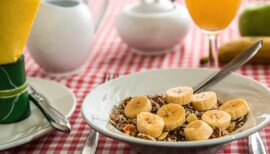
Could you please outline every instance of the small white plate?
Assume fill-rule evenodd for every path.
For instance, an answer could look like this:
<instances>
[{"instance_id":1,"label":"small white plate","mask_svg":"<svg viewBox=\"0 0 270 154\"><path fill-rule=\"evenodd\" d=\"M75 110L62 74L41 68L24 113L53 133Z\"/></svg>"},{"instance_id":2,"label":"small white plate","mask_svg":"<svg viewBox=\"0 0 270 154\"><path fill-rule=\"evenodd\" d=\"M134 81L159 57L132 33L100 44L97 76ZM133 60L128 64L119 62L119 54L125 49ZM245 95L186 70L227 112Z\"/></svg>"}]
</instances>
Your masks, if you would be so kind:
<instances>
[{"instance_id":1,"label":"small white plate","mask_svg":"<svg viewBox=\"0 0 270 154\"><path fill-rule=\"evenodd\" d=\"M47 121L39 109L31 102L30 104L31 108L31 115L26 119L22 121L16 123L8 124L0 124L0 131L1 129L0 138L0 151L3 150L18 146L31 141L47 134L53 129ZM67 117L70 117L75 109L76 105L76 99L73 93L67 88L65 86L55 82L48 80L38 78L34 78L28 77L29 84L33 86L37 91L46 97L51 105Z\"/></svg>"}]
</instances>

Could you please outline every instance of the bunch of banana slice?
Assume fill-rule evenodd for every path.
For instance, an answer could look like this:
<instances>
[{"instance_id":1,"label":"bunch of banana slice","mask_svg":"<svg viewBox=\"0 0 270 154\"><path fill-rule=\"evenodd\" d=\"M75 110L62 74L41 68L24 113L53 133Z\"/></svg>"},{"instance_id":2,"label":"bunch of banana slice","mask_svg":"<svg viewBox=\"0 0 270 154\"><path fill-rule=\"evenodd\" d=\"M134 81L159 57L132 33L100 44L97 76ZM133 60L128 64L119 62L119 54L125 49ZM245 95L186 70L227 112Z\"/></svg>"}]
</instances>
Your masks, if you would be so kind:
<instances>
[{"instance_id":1,"label":"bunch of banana slice","mask_svg":"<svg viewBox=\"0 0 270 154\"><path fill-rule=\"evenodd\" d=\"M211 91L202 92L197 94L193 94L193 89L190 87L184 86L186 87L179 87L168 89L165 93L165 97L167 104L160 107L156 113L151 113L152 108L152 104L147 96L139 96L135 97L129 101L124 110L125 116L131 119L137 119L137 128L138 132L148 135L152 136L154 138L164 138L164 134L169 134L166 132L172 131L182 126L183 126L185 138L189 141L200 140L204 140L209 139L212 134L214 129L218 128L221 130L226 130L229 126L232 120L235 120L239 118L248 114L249 110L247 103L244 99L236 99L230 100L226 102L218 109L216 109L217 105L217 97L215 92ZM194 109L203 112L202 117L197 117L193 112L187 115L183 106L190 103Z\"/></svg>"}]
</instances>

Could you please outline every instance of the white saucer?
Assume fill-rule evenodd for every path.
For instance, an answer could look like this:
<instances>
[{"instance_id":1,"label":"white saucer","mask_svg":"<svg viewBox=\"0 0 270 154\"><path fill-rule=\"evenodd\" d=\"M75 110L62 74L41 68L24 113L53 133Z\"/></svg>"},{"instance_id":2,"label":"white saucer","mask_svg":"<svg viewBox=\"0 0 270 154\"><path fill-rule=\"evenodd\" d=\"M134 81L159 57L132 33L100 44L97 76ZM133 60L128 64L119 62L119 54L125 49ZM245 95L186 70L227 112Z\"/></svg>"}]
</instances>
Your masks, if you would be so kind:
<instances>
[{"instance_id":1,"label":"white saucer","mask_svg":"<svg viewBox=\"0 0 270 154\"><path fill-rule=\"evenodd\" d=\"M10 124L0 124L0 131L1 129L0 138L0 151L3 150L18 146L31 141L47 134L53 129L49 124L39 109L31 102L31 115L26 119L22 121L16 123ZM28 82L40 93L46 97L51 105L67 117L70 117L75 109L76 105L76 99L73 93L67 88L65 86L55 82L48 80L38 78L34 78L28 77Z\"/></svg>"}]
</instances>

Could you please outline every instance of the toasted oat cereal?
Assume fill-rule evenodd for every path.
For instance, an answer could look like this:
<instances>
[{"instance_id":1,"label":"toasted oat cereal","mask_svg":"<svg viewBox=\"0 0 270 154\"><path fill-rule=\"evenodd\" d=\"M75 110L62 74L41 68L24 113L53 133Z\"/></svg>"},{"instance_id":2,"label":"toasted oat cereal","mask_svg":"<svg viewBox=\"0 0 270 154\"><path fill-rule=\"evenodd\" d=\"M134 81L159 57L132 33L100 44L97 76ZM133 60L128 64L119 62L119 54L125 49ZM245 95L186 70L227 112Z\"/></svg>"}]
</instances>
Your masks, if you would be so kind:
<instances>
[{"instance_id":1,"label":"toasted oat cereal","mask_svg":"<svg viewBox=\"0 0 270 154\"><path fill-rule=\"evenodd\" d=\"M127 105L128 101L132 99L132 97L126 97L128 98L121 100L120 105L114 108L110 116L109 122L116 128L124 133L128 134L128 135L144 139L158 141L174 142L181 141L186 141L185 138L183 131L185 127L188 123L187 121L181 126L178 128L172 131L168 132L161 137L156 139L146 134L139 133L136 127L137 123L136 124L136 119L130 119L125 116L124 111L126 105ZM231 122L230 126L225 130L221 130L217 128L213 128L213 133L210 138L211 139L221 137L227 135L231 133L239 128L244 125L247 119L247 115L244 116L236 120L232 121ZM148 99L151 101L152 107L151 113L152 113L156 114L157 110L161 107L166 104L168 104L166 100L164 95L147 95ZM195 110L191 104L186 104L188 105L183 105L184 109L188 118L188 115L192 115L193 119L195 117L200 120L202 115L205 112ZM217 105L212 109L218 109L223 103L222 99L217 99Z\"/></svg>"}]
</instances>

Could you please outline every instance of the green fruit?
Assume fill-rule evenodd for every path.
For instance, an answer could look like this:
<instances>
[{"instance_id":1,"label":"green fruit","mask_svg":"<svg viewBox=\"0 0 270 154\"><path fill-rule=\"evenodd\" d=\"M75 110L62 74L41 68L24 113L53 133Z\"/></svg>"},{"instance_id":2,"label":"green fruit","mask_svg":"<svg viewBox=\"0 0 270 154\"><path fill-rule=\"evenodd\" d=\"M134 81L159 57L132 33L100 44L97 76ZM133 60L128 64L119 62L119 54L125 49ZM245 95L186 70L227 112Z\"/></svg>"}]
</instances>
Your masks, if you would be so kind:
<instances>
[{"instance_id":1,"label":"green fruit","mask_svg":"<svg viewBox=\"0 0 270 154\"><path fill-rule=\"evenodd\" d=\"M239 20L239 26L240 34L243 36L270 36L270 3L256 3L248 6L241 12Z\"/></svg>"}]
</instances>

